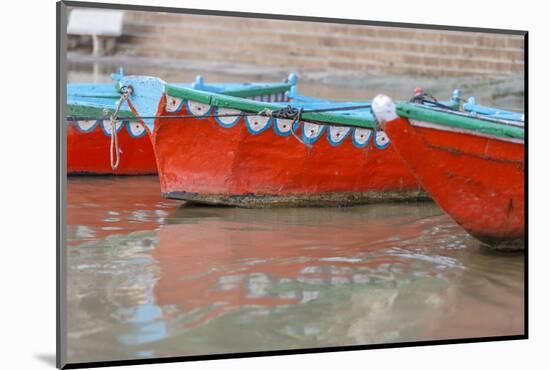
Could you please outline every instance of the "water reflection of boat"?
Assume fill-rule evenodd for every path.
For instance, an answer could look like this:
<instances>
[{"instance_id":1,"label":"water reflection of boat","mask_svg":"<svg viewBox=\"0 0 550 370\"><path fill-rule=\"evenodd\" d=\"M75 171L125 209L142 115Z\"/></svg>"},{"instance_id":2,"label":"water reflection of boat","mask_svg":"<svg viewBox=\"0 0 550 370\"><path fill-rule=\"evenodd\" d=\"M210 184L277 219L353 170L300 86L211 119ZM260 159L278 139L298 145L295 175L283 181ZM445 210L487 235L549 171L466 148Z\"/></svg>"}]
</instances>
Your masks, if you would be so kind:
<instances>
[{"instance_id":1,"label":"water reflection of boat","mask_svg":"<svg viewBox=\"0 0 550 370\"><path fill-rule=\"evenodd\" d=\"M525 233L524 176L524 123L522 114L510 112L479 106L472 101L464 105L467 112L409 102L394 104L389 97L380 95L373 102L373 110L401 156L415 174L424 188L442 209L467 231L478 239L490 245L501 247L523 247Z\"/></svg>"},{"instance_id":2,"label":"water reflection of boat","mask_svg":"<svg viewBox=\"0 0 550 370\"><path fill-rule=\"evenodd\" d=\"M290 100L290 108L285 95L274 94L273 99L253 99L246 95L233 96L190 89L165 83L158 79L143 77L127 77L120 80L121 86L133 86L129 104L135 114L143 117L157 115L162 118L144 120L149 129L158 167L162 193L165 197L203 203L233 205L245 207L315 205L341 205L401 200L417 200L423 196L417 181L394 151L385 133L374 130L374 120L368 102L329 102L292 93L286 95ZM158 106L149 103L156 100L161 102Z\"/></svg>"},{"instance_id":3,"label":"water reflection of boat","mask_svg":"<svg viewBox=\"0 0 550 370\"><path fill-rule=\"evenodd\" d=\"M117 178L104 177L92 178L88 177L82 178L78 177L70 178L67 183L67 213L68 245L73 246L87 242L101 240L112 234L126 234L136 231L154 230L159 227L172 209L178 206L178 202L164 199L159 194L158 178L146 176L134 176Z\"/></svg>"},{"instance_id":4,"label":"water reflection of boat","mask_svg":"<svg viewBox=\"0 0 550 370\"><path fill-rule=\"evenodd\" d=\"M97 356L115 359L172 356L413 341L422 340L521 334L523 326L523 261L517 256L497 256L480 253L476 242L431 203L409 205L372 205L367 207L309 209L246 210L222 207L181 207L169 212L157 230L108 236L69 249L68 261L69 287L69 349L74 357L92 360Z\"/></svg>"},{"instance_id":5,"label":"water reflection of boat","mask_svg":"<svg viewBox=\"0 0 550 370\"><path fill-rule=\"evenodd\" d=\"M421 225L412 221L415 216L408 214L397 215L386 207L361 213L333 212L319 216L296 209L274 214L255 212L243 217L238 213L225 214L221 220L212 209L198 210L194 217L187 215L188 209L182 208L170 217L167 224L157 231L158 243L152 253L160 269L159 278L154 289L155 302L161 306L177 307L176 311L190 313L181 326L187 328L198 326L218 317L248 309L271 309L303 304L326 298L336 292L354 295L368 288L389 305L399 290L398 285L405 286L411 282L410 278L396 277L409 268L410 258L403 258L407 251L398 252L399 241L422 235ZM387 252L388 244L396 246L395 255ZM401 228L398 237L394 231L397 225ZM426 271L426 278L434 277L433 273ZM388 294L379 292L378 289L387 289ZM210 211L215 213L204 218ZM441 263L447 262L441 257Z\"/></svg>"}]
</instances>

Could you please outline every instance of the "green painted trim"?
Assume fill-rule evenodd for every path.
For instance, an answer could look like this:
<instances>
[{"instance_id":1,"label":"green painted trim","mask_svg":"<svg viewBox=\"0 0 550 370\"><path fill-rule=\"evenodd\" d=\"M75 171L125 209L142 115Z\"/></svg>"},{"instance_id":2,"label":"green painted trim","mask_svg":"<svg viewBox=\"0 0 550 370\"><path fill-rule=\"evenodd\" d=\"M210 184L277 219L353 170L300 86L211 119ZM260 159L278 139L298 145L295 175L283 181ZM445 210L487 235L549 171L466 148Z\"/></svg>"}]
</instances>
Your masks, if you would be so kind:
<instances>
[{"instance_id":1,"label":"green painted trim","mask_svg":"<svg viewBox=\"0 0 550 370\"><path fill-rule=\"evenodd\" d=\"M248 112L255 113L262 111L265 109L276 110L281 108L281 103L276 104L268 102L261 102L229 95L230 93L219 94L180 87L165 85L165 91L168 95L183 99L189 99L201 103L225 108L236 109ZM310 112L302 114L302 119L307 121L363 128L374 128L377 122L357 116L347 116L340 114L329 112ZM277 92L276 90L267 88L263 88L265 94Z\"/></svg>"},{"instance_id":2,"label":"green painted trim","mask_svg":"<svg viewBox=\"0 0 550 370\"><path fill-rule=\"evenodd\" d=\"M292 85L287 83L283 83L270 86L262 87L243 87L233 90L228 90L223 92L223 95L238 97L248 97L269 94L275 94L289 91ZM201 101L205 95L201 93L211 94L208 92L182 87L174 86L166 83L165 87L165 91L168 95L185 99L191 99L198 102L205 103L205 101ZM190 94L191 94L190 90L196 91L199 93L195 98L191 98Z\"/></svg>"},{"instance_id":3,"label":"green painted trim","mask_svg":"<svg viewBox=\"0 0 550 370\"><path fill-rule=\"evenodd\" d=\"M166 94L176 98L185 99L189 99L201 103L206 104L210 104L211 97L209 93L202 91L189 88L180 87L176 87L172 85L165 84L164 89Z\"/></svg>"},{"instance_id":4,"label":"green painted trim","mask_svg":"<svg viewBox=\"0 0 550 370\"><path fill-rule=\"evenodd\" d=\"M254 113L259 112L265 109L276 110L281 108L281 105L276 103L255 101L250 99L245 99L243 98L210 93L210 98L211 96L210 104L219 107L237 109L245 111Z\"/></svg>"},{"instance_id":5,"label":"green painted trim","mask_svg":"<svg viewBox=\"0 0 550 370\"><path fill-rule=\"evenodd\" d=\"M99 98L112 99L116 99L118 100L120 98L121 94L115 91L112 93L74 93L70 94L70 97L86 97Z\"/></svg>"},{"instance_id":6,"label":"green painted trim","mask_svg":"<svg viewBox=\"0 0 550 370\"><path fill-rule=\"evenodd\" d=\"M234 90L229 90L223 93L230 96L239 97L247 97L261 95L270 94L274 94L283 93L289 91L292 85L290 84L279 84L281 85L276 85L268 87L245 88Z\"/></svg>"},{"instance_id":7,"label":"green painted trim","mask_svg":"<svg viewBox=\"0 0 550 370\"><path fill-rule=\"evenodd\" d=\"M524 140L524 128L516 126L501 124L463 115L440 111L418 106L410 103L404 103L398 102L396 105L396 112L399 116L416 120L429 122L441 125L475 132L487 135L505 138L512 138Z\"/></svg>"},{"instance_id":8,"label":"green painted trim","mask_svg":"<svg viewBox=\"0 0 550 370\"><path fill-rule=\"evenodd\" d=\"M73 104L68 103L67 108L67 116L97 117L103 117L103 111L105 107L89 105ZM121 117L135 118L135 115L131 111L127 110L120 110L118 116ZM109 109L110 111L114 111L114 109Z\"/></svg>"}]
</instances>

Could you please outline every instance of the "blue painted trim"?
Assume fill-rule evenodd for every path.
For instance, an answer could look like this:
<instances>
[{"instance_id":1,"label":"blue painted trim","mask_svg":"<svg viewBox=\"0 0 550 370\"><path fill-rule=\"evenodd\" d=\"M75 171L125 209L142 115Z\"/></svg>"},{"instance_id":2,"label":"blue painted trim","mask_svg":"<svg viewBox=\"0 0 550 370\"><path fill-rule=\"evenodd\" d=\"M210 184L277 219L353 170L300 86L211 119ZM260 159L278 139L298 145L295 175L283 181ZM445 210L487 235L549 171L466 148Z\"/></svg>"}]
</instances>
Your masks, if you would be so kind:
<instances>
[{"instance_id":1,"label":"blue painted trim","mask_svg":"<svg viewBox=\"0 0 550 370\"><path fill-rule=\"evenodd\" d=\"M451 100L449 100L453 103L452 107L459 110L462 94L461 90L457 89L454 89L452 93Z\"/></svg>"},{"instance_id":2,"label":"blue painted trim","mask_svg":"<svg viewBox=\"0 0 550 370\"><path fill-rule=\"evenodd\" d=\"M206 90L203 76L199 75L197 75L194 82L193 82L191 86L193 89L202 90Z\"/></svg>"},{"instance_id":3,"label":"blue painted trim","mask_svg":"<svg viewBox=\"0 0 550 370\"><path fill-rule=\"evenodd\" d=\"M376 148L380 149L384 149L388 147L389 146L391 141L387 135L386 133L386 137L388 137L388 139L387 143L383 145L379 145L377 142L376 137L376 132L373 132L372 139L374 144Z\"/></svg>"},{"instance_id":4,"label":"blue painted trim","mask_svg":"<svg viewBox=\"0 0 550 370\"><path fill-rule=\"evenodd\" d=\"M205 116L209 115L213 108L213 106L212 105L208 106L210 107L205 113L201 115L197 115L193 113L192 112L189 107L189 100L186 100L185 103L186 108L189 114L193 115L196 118L200 119L204 119L205 117ZM201 104L203 103L198 103ZM206 105L205 103L204 105ZM182 102L183 104L183 101Z\"/></svg>"},{"instance_id":5,"label":"blue painted trim","mask_svg":"<svg viewBox=\"0 0 550 370\"><path fill-rule=\"evenodd\" d=\"M355 128L351 131L353 131L351 135L352 139L352 143L353 143L355 147L359 148L363 148L367 146L370 140L373 140L374 135L374 131L370 129L365 129L368 130L370 133L368 139L366 140L364 144L361 144L356 141L355 137L355 133L358 128Z\"/></svg>"},{"instance_id":6,"label":"blue painted trim","mask_svg":"<svg viewBox=\"0 0 550 370\"><path fill-rule=\"evenodd\" d=\"M149 116L155 116L162 96L164 92L165 82L162 80L154 77L144 76L124 76L117 83L118 88L125 86L132 86L133 90L132 94L130 96L131 103L137 112L137 115L142 117ZM154 119L144 119L143 121L147 126L150 132L153 132L154 128ZM126 101L122 107L127 107Z\"/></svg>"},{"instance_id":7,"label":"blue painted trim","mask_svg":"<svg viewBox=\"0 0 550 370\"><path fill-rule=\"evenodd\" d=\"M96 129L98 124L99 124L100 120L96 120L94 124L92 125L90 129L86 130L80 129L82 128L78 125L78 121L73 121L73 124L75 124L77 128L78 131L82 133L90 133Z\"/></svg>"},{"instance_id":8,"label":"blue painted trim","mask_svg":"<svg viewBox=\"0 0 550 370\"><path fill-rule=\"evenodd\" d=\"M519 112L506 111L506 110L478 105L474 97L470 97L467 102L463 104L463 109L473 115L479 114L477 115L485 116L498 119L502 119L514 121L523 122L524 114Z\"/></svg>"},{"instance_id":9,"label":"blue painted trim","mask_svg":"<svg viewBox=\"0 0 550 370\"><path fill-rule=\"evenodd\" d=\"M221 108L220 107L216 107L215 112L216 115L215 120L219 125L225 128L230 128L236 125L242 116L242 114L238 116L235 117L234 121L228 124L221 121L219 117L218 118L219 111Z\"/></svg>"},{"instance_id":10,"label":"blue painted trim","mask_svg":"<svg viewBox=\"0 0 550 370\"><path fill-rule=\"evenodd\" d=\"M123 67L119 67L115 72L110 75L110 76L113 81L120 81L124 76L124 71Z\"/></svg>"},{"instance_id":11,"label":"blue painted trim","mask_svg":"<svg viewBox=\"0 0 550 370\"><path fill-rule=\"evenodd\" d=\"M99 123L104 134L109 137L111 136L111 134L105 130L105 128L103 124L103 121L105 121L109 122L109 120L105 119L107 120L98 120L98 124ZM117 130L116 126L117 126L115 122L115 127L116 133L120 132L120 131L125 125L123 120Z\"/></svg>"},{"instance_id":12,"label":"blue painted trim","mask_svg":"<svg viewBox=\"0 0 550 370\"><path fill-rule=\"evenodd\" d=\"M273 119L273 126L275 133L279 136L286 137L292 135L292 131L297 131L295 130L299 127L300 123L299 121L295 122L292 128L292 130L290 130L287 132L286 133L282 132L278 129L277 122L278 119L274 118L276 119Z\"/></svg>"},{"instance_id":13,"label":"blue painted trim","mask_svg":"<svg viewBox=\"0 0 550 370\"><path fill-rule=\"evenodd\" d=\"M273 118L271 117L269 117L267 124L266 123L265 127L258 131L255 131L252 129L251 128L249 120L250 119L248 118L252 116L246 116L244 118L248 132L252 134L252 135L256 135L261 133L269 129L273 122Z\"/></svg>"},{"instance_id":14,"label":"blue painted trim","mask_svg":"<svg viewBox=\"0 0 550 370\"><path fill-rule=\"evenodd\" d=\"M329 142L332 146L336 147L342 144L346 139L352 132L353 129L351 128L349 129L342 139L338 142L333 142L330 133L330 127L328 127L327 130L327 138Z\"/></svg>"},{"instance_id":15,"label":"blue painted trim","mask_svg":"<svg viewBox=\"0 0 550 370\"><path fill-rule=\"evenodd\" d=\"M305 136L305 125L303 121L302 123L302 140L306 143L308 144L312 144L319 140L319 138L323 135L326 130L326 126L324 125L319 125L322 127L320 132L317 137L313 138L309 138Z\"/></svg>"},{"instance_id":16,"label":"blue painted trim","mask_svg":"<svg viewBox=\"0 0 550 370\"><path fill-rule=\"evenodd\" d=\"M139 138L147 134L147 130L145 128L143 131L140 135L134 135L130 127L132 122L128 121L123 121L123 126L126 126L126 129L132 138Z\"/></svg>"},{"instance_id":17,"label":"blue painted trim","mask_svg":"<svg viewBox=\"0 0 550 370\"><path fill-rule=\"evenodd\" d=\"M292 85L296 85L298 81L298 77L296 73L290 73L287 78L288 83L290 83Z\"/></svg>"}]
</instances>

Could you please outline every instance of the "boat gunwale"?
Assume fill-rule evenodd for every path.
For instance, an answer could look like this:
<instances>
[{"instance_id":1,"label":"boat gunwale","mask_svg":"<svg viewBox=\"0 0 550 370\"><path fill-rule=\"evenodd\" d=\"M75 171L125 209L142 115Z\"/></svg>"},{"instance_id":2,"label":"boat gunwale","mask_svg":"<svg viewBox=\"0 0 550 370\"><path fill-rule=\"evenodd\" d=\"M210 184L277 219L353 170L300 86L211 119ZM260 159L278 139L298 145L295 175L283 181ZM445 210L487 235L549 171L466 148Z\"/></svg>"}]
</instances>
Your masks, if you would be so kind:
<instances>
[{"instance_id":1,"label":"boat gunwale","mask_svg":"<svg viewBox=\"0 0 550 370\"><path fill-rule=\"evenodd\" d=\"M229 92L225 92L222 94L174 86L170 84L165 84L165 94L178 98L185 99L222 108L236 109L250 113L260 113L266 109L273 110L278 110L283 108L282 103L262 102L244 98L240 96L236 96ZM329 112L304 112L301 116L301 120L311 122L327 125L335 125L359 128L375 129L378 122L374 119L345 116L341 114ZM266 88L264 93L275 93L275 88ZM282 84L287 87L284 91L288 91L292 84ZM286 102L288 106L292 106L292 102ZM251 91L249 90L242 90L245 92ZM281 89L282 87L275 87Z\"/></svg>"},{"instance_id":2,"label":"boat gunwale","mask_svg":"<svg viewBox=\"0 0 550 370\"><path fill-rule=\"evenodd\" d=\"M94 117L98 120L102 120L109 119L109 117L104 117L104 113L106 109L110 111L114 111L116 102L111 106L88 102L82 102L68 101L66 107L66 112L67 116L75 116ZM119 111L117 116L121 118L129 118L136 119L136 117L130 109L122 108Z\"/></svg>"},{"instance_id":3,"label":"boat gunwale","mask_svg":"<svg viewBox=\"0 0 550 370\"><path fill-rule=\"evenodd\" d=\"M396 111L397 115L409 119L428 122L443 126L460 129L469 132L487 135L491 137L510 139L517 139L524 140L524 127L516 124L509 124L506 120L484 119L478 116L471 116L463 112L445 111L431 108L412 103L402 102L396 102Z\"/></svg>"}]
</instances>

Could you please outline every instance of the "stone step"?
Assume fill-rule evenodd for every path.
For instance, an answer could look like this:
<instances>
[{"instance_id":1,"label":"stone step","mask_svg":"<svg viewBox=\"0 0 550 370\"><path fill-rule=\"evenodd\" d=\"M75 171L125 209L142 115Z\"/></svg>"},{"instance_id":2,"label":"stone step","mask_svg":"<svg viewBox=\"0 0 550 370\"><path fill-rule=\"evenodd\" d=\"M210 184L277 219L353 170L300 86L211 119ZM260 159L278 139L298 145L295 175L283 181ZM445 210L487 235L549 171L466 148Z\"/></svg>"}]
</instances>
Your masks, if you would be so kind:
<instances>
[{"instance_id":1,"label":"stone step","mask_svg":"<svg viewBox=\"0 0 550 370\"><path fill-rule=\"evenodd\" d=\"M181 27L207 28L211 29L216 28L224 30L236 30L242 32L250 32L267 31L271 33L287 33L293 35L300 35L309 34L317 36L329 35L336 38L350 36L383 38L400 38L406 40L418 40L423 42L442 43L449 42L453 44L474 45L495 48L504 48L523 49L523 40L518 37L511 37L507 35L457 31L432 30L361 25L349 25L312 22L288 21L216 16L164 14L157 13L148 15L144 14L127 18L127 24L142 25L159 30L174 29Z\"/></svg>"},{"instance_id":2,"label":"stone step","mask_svg":"<svg viewBox=\"0 0 550 370\"><path fill-rule=\"evenodd\" d=\"M126 12L123 37L119 41L118 50L122 53L144 57L176 59L222 63L232 63L270 66L298 71L354 71L378 73L404 73L448 76L522 74L524 69L523 39L519 36L473 32L445 31L372 26L256 19L248 18L137 12Z\"/></svg>"},{"instance_id":3,"label":"stone step","mask_svg":"<svg viewBox=\"0 0 550 370\"><path fill-rule=\"evenodd\" d=\"M346 49L339 50L335 55L334 50L323 48L311 48L293 49L283 44L264 44L253 41L237 47L230 43L222 43L208 38L203 40L176 36L169 39L159 39L155 37L142 36L132 38L132 43L135 47L136 55L151 56L152 54L167 58L186 57L191 53L197 55L197 53L216 60L249 61L256 61L264 64L266 59L285 61L287 66L291 60L296 62L298 67L308 67L307 63L314 61L318 68L327 68L331 65L341 65L345 62L355 70L366 70L360 64L383 66L394 66L398 64L417 65L425 65L433 67L460 68L470 71L481 69L491 70L495 73L521 73L523 69L523 59L516 63L492 59L474 59L467 56L461 57L423 53L397 52L385 50L381 48L364 50ZM174 45L186 45L178 47Z\"/></svg>"},{"instance_id":4,"label":"stone step","mask_svg":"<svg viewBox=\"0 0 550 370\"><path fill-rule=\"evenodd\" d=\"M432 45L416 44L398 41L383 42L378 40L363 40L362 45L345 45L345 40L339 40L323 46L315 46L307 45L297 46L273 38L269 39L256 36L248 38L245 43L237 42L229 42L234 35L221 34L215 35L210 32L206 34L198 34L192 38L188 33L177 33L160 37L152 33L135 32L129 35L136 47L147 47L153 45L163 45L168 48L180 44L189 47L219 47L221 51L230 48L237 50L247 51L252 48L260 52L282 53L292 55L320 56L327 57L336 53L340 56L345 56L349 58L368 58L374 53L386 52L391 49L395 54L415 57L420 55L429 58L437 58L443 60L470 60L475 59L476 61L500 64L504 62L513 64L523 69L523 52L517 51L478 49L449 45ZM226 38L227 42L221 40L222 36Z\"/></svg>"}]
</instances>

